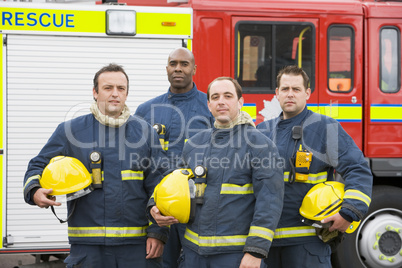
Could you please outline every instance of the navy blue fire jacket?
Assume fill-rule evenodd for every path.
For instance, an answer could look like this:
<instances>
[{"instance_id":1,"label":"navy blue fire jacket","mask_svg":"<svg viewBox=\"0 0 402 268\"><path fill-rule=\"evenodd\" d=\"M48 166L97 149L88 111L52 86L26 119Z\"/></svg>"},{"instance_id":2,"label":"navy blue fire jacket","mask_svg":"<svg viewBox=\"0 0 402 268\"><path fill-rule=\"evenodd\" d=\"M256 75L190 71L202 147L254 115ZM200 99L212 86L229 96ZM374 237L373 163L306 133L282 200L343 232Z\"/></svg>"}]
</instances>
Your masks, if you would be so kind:
<instances>
[{"instance_id":1,"label":"navy blue fire jacket","mask_svg":"<svg viewBox=\"0 0 402 268\"><path fill-rule=\"evenodd\" d=\"M193 88L188 92L180 94L175 94L171 92L169 87L168 92L144 103L138 106L135 115L139 116L152 125L159 123L166 127L166 132L162 137L165 142L164 147L167 152L171 164L171 168L175 168L177 162L180 159L184 144L189 138L203 130L212 127L214 120L207 106L207 97L205 93L199 91L194 83Z\"/></svg>"},{"instance_id":2,"label":"navy blue fire jacket","mask_svg":"<svg viewBox=\"0 0 402 268\"><path fill-rule=\"evenodd\" d=\"M282 164L277 149L273 142L249 124L239 124L230 129L208 129L194 136L185 144L183 152L183 166L193 170L198 164L207 167L206 185L203 204L196 205L195 220L187 225L183 244L187 247L201 255L209 255L225 253L243 252L256 253L263 257L267 256L280 215L283 202L284 183L282 177Z\"/></svg>"},{"instance_id":3,"label":"navy blue fire jacket","mask_svg":"<svg viewBox=\"0 0 402 268\"><path fill-rule=\"evenodd\" d=\"M168 228L162 228L154 224L150 225L145 212L147 203L155 188L165 171L161 165L159 159L166 158L165 153L161 148L158 137L154 129L142 119L132 116L119 128L109 127L99 123L91 113L60 124L38 155L30 161L24 179L24 198L27 203L34 205L31 193L34 188L40 187L40 180L43 171L52 158L60 155L74 157L81 161L91 174L89 155L94 151L100 152L102 159L102 180L103 187L77 199L74 212L68 222L68 235L70 244L108 245L143 244L147 237L154 237L166 242L168 235ZM68 212L70 215L72 209L73 200L68 202Z\"/></svg>"}]
</instances>

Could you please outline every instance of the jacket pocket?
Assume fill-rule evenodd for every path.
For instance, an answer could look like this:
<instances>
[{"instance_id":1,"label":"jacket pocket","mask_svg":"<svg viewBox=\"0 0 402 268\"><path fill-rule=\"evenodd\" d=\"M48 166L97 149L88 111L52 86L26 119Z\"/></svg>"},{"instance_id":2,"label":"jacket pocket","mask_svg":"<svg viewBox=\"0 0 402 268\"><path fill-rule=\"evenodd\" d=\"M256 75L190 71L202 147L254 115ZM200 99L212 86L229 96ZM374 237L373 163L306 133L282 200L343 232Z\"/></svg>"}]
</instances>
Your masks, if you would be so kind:
<instances>
[{"instance_id":1,"label":"jacket pocket","mask_svg":"<svg viewBox=\"0 0 402 268\"><path fill-rule=\"evenodd\" d=\"M319 243L308 243L304 244L304 248L310 253L310 255L317 257L320 263L325 263L329 261L331 252L329 245L326 244L322 242L317 242Z\"/></svg>"}]
</instances>

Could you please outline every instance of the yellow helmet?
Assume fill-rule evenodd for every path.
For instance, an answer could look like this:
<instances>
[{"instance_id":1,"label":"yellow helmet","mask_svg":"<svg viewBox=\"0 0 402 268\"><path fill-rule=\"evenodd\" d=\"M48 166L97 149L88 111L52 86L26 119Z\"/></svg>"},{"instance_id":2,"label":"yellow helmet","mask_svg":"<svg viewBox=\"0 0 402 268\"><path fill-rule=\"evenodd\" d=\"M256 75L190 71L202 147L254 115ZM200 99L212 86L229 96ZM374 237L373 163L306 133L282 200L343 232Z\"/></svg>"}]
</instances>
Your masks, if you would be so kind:
<instances>
[{"instance_id":1,"label":"yellow helmet","mask_svg":"<svg viewBox=\"0 0 402 268\"><path fill-rule=\"evenodd\" d=\"M157 206L162 215L175 217L180 223L187 223L193 217L192 208L194 209L193 201L195 197L195 185L193 179L194 175L191 169L178 169L165 176L159 184L154 188L154 199Z\"/></svg>"},{"instance_id":2,"label":"yellow helmet","mask_svg":"<svg viewBox=\"0 0 402 268\"><path fill-rule=\"evenodd\" d=\"M76 158L64 156L57 156L52 158L44 170L40 179L40 184L42 188L53 189L52 195L67 195L67 200L69 201L90 193L92 189L91 185L92 181L90 174L84 165Z\"/></svg>"},{"instance_id":3,"label":"yellow helmet","mask_svg":"<svg viewBox=\"0 0 402 268\"><path fill-rule=\"evenodd\" d=\"M343 200L344 192L344 184L336 181L329 181L322 183L320 183L311 188L304 198L301 206L299 210L300 213L303 217L302 221L314 227L321 228L325 228L329 227L333 223L330 223L327 225L320 222L323 219L334 215L340 211ZM359 225L360 221L358 222L353 222L346 231L347 233L351 233L355 231Z\"/></svg>"}]
</instances>

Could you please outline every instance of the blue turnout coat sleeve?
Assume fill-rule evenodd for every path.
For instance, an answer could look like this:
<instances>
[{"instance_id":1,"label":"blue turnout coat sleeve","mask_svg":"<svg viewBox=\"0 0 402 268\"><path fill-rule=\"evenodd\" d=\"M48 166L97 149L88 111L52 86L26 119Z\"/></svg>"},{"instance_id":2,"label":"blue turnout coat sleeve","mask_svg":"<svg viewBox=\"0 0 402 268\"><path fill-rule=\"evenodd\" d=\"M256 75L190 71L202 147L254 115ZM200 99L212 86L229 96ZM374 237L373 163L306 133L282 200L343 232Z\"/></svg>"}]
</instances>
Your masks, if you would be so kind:
<instances>
[{"instance_id":1,"label":"blue turnout coat sleeve","mask_svg":"<svg viewBox=\"0 0 402 268\"><path fill-rule=\"evenodd\" d=\"M271 140L266 141L268 146L255 149L251 159L253 159L251 164L252 168L252 176L254 196L256 200L254 210L253 219L250 225L251 226L243 252L253 252L265 254L258 245L265 245L265 248L269 248L272 241L271 230L274 231L278 223L281 214L283 203L283 195L284 187L282 179L282 168L283 163L275 146ZM267 228L265 230L270 230L268 235L264 233L264 228Z\"/></svg>"},{"instance_id":2,"label":"blue turnout coat sleeve","mask_svg":"<svg viewBox=\"0 0 402 268\"><path fill-rule=\"evenodd\" d=\"M340 213L355 221L361 220L367 212L371 201L372 183L372 175L368 163L364 158L364 156L353 140L336 120L316 114L312 114L306 123L309 123L306 127L306 134L303 140L307 147L311 148L312 151L316 151L317 160L325 163L327 169L333 172L333 169L342 176L345 186L345 192L344 199ZM316 142L319 138L320 142Z\"/></svg>"}]
</instances>

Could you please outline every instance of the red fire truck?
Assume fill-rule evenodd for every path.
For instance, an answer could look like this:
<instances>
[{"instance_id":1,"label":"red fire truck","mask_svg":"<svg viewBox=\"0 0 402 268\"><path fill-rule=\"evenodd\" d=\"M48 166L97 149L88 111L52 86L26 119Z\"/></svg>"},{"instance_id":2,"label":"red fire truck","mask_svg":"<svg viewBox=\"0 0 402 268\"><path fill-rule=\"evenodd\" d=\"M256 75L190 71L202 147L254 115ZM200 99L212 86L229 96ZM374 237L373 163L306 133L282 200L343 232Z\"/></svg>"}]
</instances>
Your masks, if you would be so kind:
<instances>
[{"instance_id":1,"label":"red fire truck","mask_svg":"<svg viewBox=\"0 0 402 268\"><path fill-rule=\"evenodd\" d=\"M199 89L206 91L208 84L218 76L230 76L236 78L244 88L245 108L258 123L275 115L273 98L276 85L276 72L285 65L296 64L304 68L310 77L312 94L308 104L309 109L336 118L353 138L369 162L374 176L373 196L370 210L357 232L345 239L335 254L333 260L335 267L402 267L402 130L401 49L402 1L310 0L190 0L186 3L169 3L167 4L193 8L193 40L188 45L194 53L198 67L195 81ZM119 0L130 5L143 4L142 0ZM149 5L158 5L166 1L154 1Z\"/></svg>"}]
</instances>

